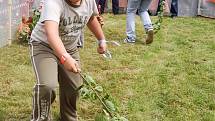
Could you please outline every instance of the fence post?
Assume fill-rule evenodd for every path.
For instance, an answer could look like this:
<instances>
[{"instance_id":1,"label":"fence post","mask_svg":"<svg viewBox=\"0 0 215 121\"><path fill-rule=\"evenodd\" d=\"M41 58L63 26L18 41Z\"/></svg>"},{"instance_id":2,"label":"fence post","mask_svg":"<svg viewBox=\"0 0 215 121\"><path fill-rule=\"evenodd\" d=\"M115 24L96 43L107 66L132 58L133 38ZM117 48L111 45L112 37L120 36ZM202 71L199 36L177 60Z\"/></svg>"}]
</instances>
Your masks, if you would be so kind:
<instances>
[{"instance_id":1,"label":"fence post","mask_svg":"<svg viewBox=\"0 0 215 121\"><path fill-rule=\"evenodd\" d=\"M9 33L8 44L11 45L12 41L12 0L9 0L8 3L8 7L9 15L8 13L9 17Z\"/></svg>"}]
</instances>

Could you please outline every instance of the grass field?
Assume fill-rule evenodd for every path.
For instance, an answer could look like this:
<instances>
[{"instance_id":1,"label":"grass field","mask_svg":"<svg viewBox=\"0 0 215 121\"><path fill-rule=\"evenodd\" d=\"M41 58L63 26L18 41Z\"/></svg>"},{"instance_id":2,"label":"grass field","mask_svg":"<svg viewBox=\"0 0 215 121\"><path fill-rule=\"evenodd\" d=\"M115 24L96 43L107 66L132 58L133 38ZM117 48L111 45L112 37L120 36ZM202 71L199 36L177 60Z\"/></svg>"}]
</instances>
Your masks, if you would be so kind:
<instances>
[{"instance_id":1,"label":"grass field","mask_svg":"<svg viewBox=\"0 0 215 121\"><path fill-rule=\"evenodd\" d=\"M131 121L215 121L215 33L215 20L203 18L164 18L162 25L162 29L155 36L155 41L150 45L143 45L142 41L145 36L139 17L137 20L137 42L134 44L123 44L121 40L125 39L125 15L114 16L109 14L104 15L105 21L104 31L107 39L121 42L122 46L118 47L110 45L108 49L112 52L113 60L106 60L96 53L96 44L95 39L89 31L86 31L85 38L85 47L80 50L82 62L82 71L90 75L111 94L119 108L119 112ZM28 46L15 43L10 46L0 48L0 121L27 121L30 119L32 98L32 89L35 79L29 57ZM81 99L79 102L78 114L81 121L93 121L95 115L99 110L99 105L86 100ZM59 100L58 99L53 103L52 112L54 119L57 121L59 109ZM152 19L155 21L156 17Z\"/></svg>"}]
</instances>

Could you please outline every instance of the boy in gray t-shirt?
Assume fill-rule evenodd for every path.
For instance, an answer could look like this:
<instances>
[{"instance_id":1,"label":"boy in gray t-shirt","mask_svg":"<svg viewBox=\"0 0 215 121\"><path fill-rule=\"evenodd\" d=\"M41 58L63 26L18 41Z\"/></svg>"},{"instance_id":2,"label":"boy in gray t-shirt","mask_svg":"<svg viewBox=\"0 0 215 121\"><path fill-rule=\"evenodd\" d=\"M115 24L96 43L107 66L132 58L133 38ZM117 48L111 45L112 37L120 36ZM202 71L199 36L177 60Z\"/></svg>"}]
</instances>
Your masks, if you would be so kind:
<instances>
[{"instance_id":1,"label":"boy in gray t-shirt","mask_svg":"<svg viewBox=\"0 0 215 121\"><path fill-rule=\"evenodd\" d=\"M50 106L55 98L55 89L59 82L60 100L60 116L62 121L77 121L76 107L76 103L78 95L78 90L82 84L82 80L79 74L80 70L80 64L79 53L77 47L77 43L80 37L81 32L86 24L91 31L92 31L99 42L97 50L99 54L103 54L106 50L105 38L100 25L96 17L98 14L97 6L96 5L95 0L45 0L40 19L33 31L31 37L30 41L31 55L32 64L34 69L37 81L34 87L33 106L32 121L37 121L35 120L44 121L51 120L49 115L50 113Z\"/></svg>"}]
</instances>

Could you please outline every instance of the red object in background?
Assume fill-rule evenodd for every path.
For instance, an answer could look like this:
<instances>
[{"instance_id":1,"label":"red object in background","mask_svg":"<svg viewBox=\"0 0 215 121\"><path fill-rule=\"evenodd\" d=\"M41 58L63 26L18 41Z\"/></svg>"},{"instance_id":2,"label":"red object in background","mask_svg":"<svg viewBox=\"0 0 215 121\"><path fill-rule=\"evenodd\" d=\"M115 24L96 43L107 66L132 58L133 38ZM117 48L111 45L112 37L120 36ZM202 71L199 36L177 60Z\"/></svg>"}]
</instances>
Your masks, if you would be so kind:
<instances>
[{"instance_id":1,"label":"red object in background","mask_svg":"<svg viewBox=\"0 0 215 121\"><path fill-rule=\"evenodd\" d=\"M119 7L126 8L127 6L127 0L119 0Z\"/></svg>"},{"instance_id":2,"label":"red object in background","mask_svg":"<svg viewBox=\"0 0 215 121\"><path fill-rule=\"evenodd\" d=\"M18 27L18 32L26 31L27 32L30 34L30 30L29 25L30 24L33 22L33 18L32 17L28 17L28 19L26 16L22 16L22 20Z\"/></svg>"},{"instance_id":3,"label":"red object in background","mask_svg":"<svg viewBox=\"0 0 215 121\"><path fill-rule=\"evenodd\" d=\"M209 2L215 3L215 0L206 0Z\"/></svg>"}]
</instances>

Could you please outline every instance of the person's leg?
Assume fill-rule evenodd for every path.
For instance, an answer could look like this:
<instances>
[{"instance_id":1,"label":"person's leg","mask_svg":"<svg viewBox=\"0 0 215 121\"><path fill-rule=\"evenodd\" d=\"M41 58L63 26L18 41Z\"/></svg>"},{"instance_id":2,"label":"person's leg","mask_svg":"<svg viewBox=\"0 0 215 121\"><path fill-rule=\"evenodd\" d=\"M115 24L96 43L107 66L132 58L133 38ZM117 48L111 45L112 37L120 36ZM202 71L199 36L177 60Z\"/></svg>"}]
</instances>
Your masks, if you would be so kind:
<instances>
[{"instance_id":1,"label":"person's leg","mask_svg":"<svg viewBox=\"0 0 215 121\"><path fill-rule=\"evenodd\" d=\"M139 9L139 15L140 17L144 27L146 31L151 30L149 29L153 29L152 23L150 17L148 13L148 8L152 0L142 0L141 5Z\"/></svg>"},{"instance_id":2,"label":"person's leg","mask_svg":"<svg viewBox=\"0 0 215 121\"><path fill-rule=\"evenodd\" d=\"M112 8L113 14L118 14L119 12L119 0L112 0Z\"/></svg>"},{"instance_id":3,"label":"person's leg","mask_svg":"<svg viewBox=\"0 0 215 121\"><path fill-rule=\"evenodd\" d=\"M32 42L30 45L31 57L32 63L36 77L37 81L34 87L33 92L34 90L33 99L33 108L32 117L31 121L47 121L51 120L49 115L50 113L50 107L55 98L55 91L54 91L57 85L57 60L56 56L52 53L52 51L49 47L38 42Z\"/></svg>"},{"instance_id":4,"label":"person's leg","mask_svg":"<svg viewBox=\"0 0 215 121\"><path fill-rule=\"evenodd\" d=\"M79 94L79 90L82 84L82 80L79 74L76 74L68 71L62 66L64 65L59 65L58 71L59 73L58 77L59 76L60 94L60 120L63 121L77 121L77 115L76 110L77 112L76 103L78 99ZM79 62L79 55L77 50L70 53L75 60Z\"/></svg>"},{"instance_id":5,"label":"person's leg","mask_svg":"<svg viewBox=\"0 0 215 121\"><path fill-rule=\"evenodd\" d=\"M106 1L107 0L99 0L100 10L99 9L100 14L103 14L105 9Z\"/></svg>"},{"instance_id":6,"label":"person's leg","mask_svg":"<svg viewBox=\"0 0 215 121\"><path fill-rule=\"evenodd\" d=\"M128 0L127 11L126 26L126 32L127 38L123 41L131 42L135 42L136 37L135 32L135 18L136 12L140 4L140 0Z\"/></svg>"},{"instance_id":7,"label":"person's leg","mask_svg":"<svg viewBox=\"0 0 215 121\"><path fill-rule=\"evenodd\" d=\"M178 0L172 0L171 5L170 14L171 12L171 17L174 17L178 15Z\"/></svg>"},{"instance_id":8,"label":"person's leg","mask_svg":"<svg viewBox=\"0 0 215 121\"><path fill-rule=\"evenodd\" d=\"M99 1L99 0L95 0L98 7Z\"/></svg>"},{"instance_id":9,"label":"person's leg","mask_svg":"<svg viewBox=\"0 0 215 121\"><path fill-rule=\"evenodd\" d=\"M146 43L147 44L149 44L153 42L153 27L150 17L148 13L148 8L152 0L142 0L141 5L139 9L139 15L143 24L143 28L144 27L147 34Z\"/></svg>"}]
</instances>

